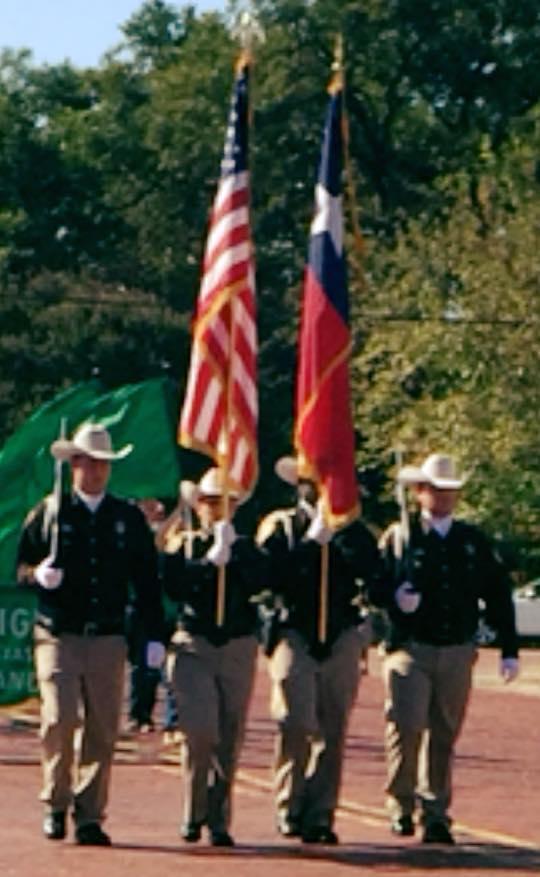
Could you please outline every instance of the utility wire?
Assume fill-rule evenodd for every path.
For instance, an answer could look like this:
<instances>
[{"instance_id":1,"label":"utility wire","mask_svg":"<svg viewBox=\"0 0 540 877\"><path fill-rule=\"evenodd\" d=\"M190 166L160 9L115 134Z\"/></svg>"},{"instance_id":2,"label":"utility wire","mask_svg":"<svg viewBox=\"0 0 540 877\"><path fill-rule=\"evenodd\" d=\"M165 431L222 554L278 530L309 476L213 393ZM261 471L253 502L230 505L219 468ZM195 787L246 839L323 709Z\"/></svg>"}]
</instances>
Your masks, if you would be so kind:
<instances>
[{"instance_id":1,"label":"utility wire","mask_svg":"<svg viewBox=\"0 0 540 877\"><path fill-rule=\"evenodd\" d=\"M66 305L73 306L90 306L94 308L114 308L144 311L152 310L159 311L171 310L179 317L184 317L192 312L176 310L170 303L151 300L147 302L127 297L120 299L116 297L72 297L66 296L56 300L47 299L40 295L26 294L22 296L16 293L0 292L0 300L13 301L22 309L25 303L34 303L41 304L46 308ZM369 312L359 311L354 314L355 321L363 321L374 323L421 323L443 324L447 327L469 325L514 327L537 326L540 321L535 319L504 317L462 317L454 315L448 316Z\"/></svg>"}]
</instances>

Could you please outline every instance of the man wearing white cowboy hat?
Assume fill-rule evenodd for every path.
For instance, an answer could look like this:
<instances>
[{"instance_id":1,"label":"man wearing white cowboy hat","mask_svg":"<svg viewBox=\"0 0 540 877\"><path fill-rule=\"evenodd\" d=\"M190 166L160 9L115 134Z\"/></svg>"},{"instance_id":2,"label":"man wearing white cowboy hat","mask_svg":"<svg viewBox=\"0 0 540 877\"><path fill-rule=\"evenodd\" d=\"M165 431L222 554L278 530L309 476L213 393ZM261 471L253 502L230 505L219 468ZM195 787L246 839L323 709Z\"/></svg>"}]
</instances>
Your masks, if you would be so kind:
<instances>
[{"instance_id":1,"label":"man wearing white cowboy hat","mask_svg":"<svg viewBox=\"0 0 540 877\"><path fill-rule=\"evenodd\" d=\"M369 641L367 626L359 609L361 583L368 589L381 570L375 538L360 521L356 520L336 532L323 521L317 487L313 481L299 478L297 459L285 456L275 463L276 475L297 489L297 507L272 512L259 525L257 540L271 559L270 584L281 613L280 637L268 663L272 682L271 711L278 727L274 766L276 819L278 831L285 837L301 837L304 843L337 844L338 838L333 826L341 779L347 721L357 693L361 650ZM324 638L320 628L322 611L321 570L323 544L328 550L327 607Z\"/></svg>"},{"instance_id":2,"label":"man wearing white cowboy hat","mask_svg":"<svg viewBox=\"0 0 540 877\"><path fill-rule=\"evenodd\" d=\"M484 602L489 624L497 631L502 652L501 675L509 683L518 673L516 628L509 576L480 529L454 517L454 510L466 478L459 474L454 458L443 454L430 454L419 467L405 466L397 473L400 484L412 486L420 511L409 526L407 516L387 530L380 541L387 570L385 589L377 602L387 607L390 625L385 663L386 708L387 800L393 833L409 837L415 833L414 812L416 801L420 803L424 843L454 844L449 811L452 793L451 774L454 746L462 726L471 688L472 669L476 654L475 637L479 620L479 600Z\"/></svg>"},{"instance_id":3,"label":"man wearing white cowboy hat","mask_svg":"<svg viewBox=\"0 0 540 877\"><path fill-rule=\"evenodd\" d=\"M129 586L134 588L135 610L145 624L148 643L147 658L148 666L159 666L165 654L161 641L162 612L157 573L157 557L151 533L139 508L106 492L112 462L124 458L131 450L130 444L115 452L108 431L99 424L86 423L80 426L71 440L59 439L50 446L56 461L69 461L72 479L72 494L46 498L26 518L19 547L18 564L19 582L37 589L38 605L34 635L36 668L41 700L41 730L43 778L41 800L47 805L42 828L47 839L60 840L66 836L66 814L72 806L76 842L82 845L107 846L112 842L102 828L110 783L110 773L121 711L126 650L124 628ZM73 783L74 737L82 712L81 745Z\"/></svg>"},{"instance_id":4,"label":"man wearing white cowboy hat","mask_svg":"<svg viewBox=\"0 0 540 877\"><path fill-rule=\"evenodd\" d=\"M179 607L177 629L170 644L167 675L176 693L179 728L182 734L183 816L180 832L186 843L199 842L203 826L207 826L212 846L232 846L234 842L230 833L232 785L244 732L248 704L253 684L257 651L256 627L257 615L253 597L264 588L264 560L252 540L238 535L231 521L239 503L245 499L233 485L228 486L228 516L225 501L225 481L222 469L212 468L202 476L196 490L190 490L190 501L194 503L201 527L191 539L179 542L175 553L164 554L163 577L166 595Z\"/></svg>"}]
</instances>

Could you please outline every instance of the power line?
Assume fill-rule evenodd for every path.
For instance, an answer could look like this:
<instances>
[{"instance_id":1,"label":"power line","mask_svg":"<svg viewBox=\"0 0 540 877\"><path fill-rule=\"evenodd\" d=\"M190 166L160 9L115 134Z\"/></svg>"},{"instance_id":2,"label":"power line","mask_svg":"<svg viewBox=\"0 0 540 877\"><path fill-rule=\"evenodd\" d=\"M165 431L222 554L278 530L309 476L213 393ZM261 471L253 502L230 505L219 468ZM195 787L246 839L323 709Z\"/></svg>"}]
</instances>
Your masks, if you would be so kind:
<instances>
[{"instance_id":1,"label":"power line","mask_svg":"<svg viewBox=\"0 0 540 877\"><path fill-rule=\"evenodd\" d=\"M406 323L425 324L429 323L444 325L449 328L467 325L511 327L538 326L540 321L535 319L504 317L468 317L437 315L429 315L368 312L360 311L355 314L355 321L366 321L372 323ZM43 301L43 297L39 295L25 294L22 298L18 293L0 292L0 300L8 301L12 300L21 307L28 303L43 304L45 308L65 305L74 306L89 306L95 308L130 309L134 311L146 311L150 310L161 311L170 310L180 317L186 315L187 311L176 310L169 302L161 302L155 299L145 302L138 298L122 298L102 296L98 298L65 296L56 301Z\"/></svg>"},{"instance_id":2,"label":"power line","mask_svg":"<svg viewBox=\"0 0 540 877\"><path fill-rule=\"evenodd\" d=\"M535 326L539 324L539 320L522 319L498 317L496 318L443 316L445 315L436 316L393 314L373 314L361 312L358 316L369 321L378 322L434 323L443 324L450 327L454 325L467 325L508 326L512 327L523 326Z\"/></svg>"},{"instance_id":3,"label":"power line","mask_svg":"<svg viewBox=\"0 0 540 877\"><path fill-rule=\"evenodd\" d=\"M27 304L41 304L45 309L64 305L100 307L116 307L124 309L128 307L138 310L176 310L167 302L161 302L155 299L145 302L138 298L124 298L101 296L97 298L93 297L84 297L64 296L59 299L49 299L37 294L24 294L24 296L13 292L0 292L0 300L8 301L12 300L22 308Z\"/></svg>"}]
</instances>

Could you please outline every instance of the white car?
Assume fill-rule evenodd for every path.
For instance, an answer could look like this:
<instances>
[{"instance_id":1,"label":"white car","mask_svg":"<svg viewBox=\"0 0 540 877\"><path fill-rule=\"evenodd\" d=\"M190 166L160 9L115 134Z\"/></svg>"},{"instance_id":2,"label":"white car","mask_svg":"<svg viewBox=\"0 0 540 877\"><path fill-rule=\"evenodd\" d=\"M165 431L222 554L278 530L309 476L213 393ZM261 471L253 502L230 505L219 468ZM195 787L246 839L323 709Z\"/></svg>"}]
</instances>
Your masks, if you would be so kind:
<instances>
[{"instance_id":1,"label":"white car","mask_svg":"<svg viewBox=\"0 0 540 877\"><path fill-rule=\"evenodd\" d=\"M514 600L516 616L516 624L518 635L524 637L531 637L540 638L540 579L536 579L514 591Z\"/></svg>"}]
</instances>

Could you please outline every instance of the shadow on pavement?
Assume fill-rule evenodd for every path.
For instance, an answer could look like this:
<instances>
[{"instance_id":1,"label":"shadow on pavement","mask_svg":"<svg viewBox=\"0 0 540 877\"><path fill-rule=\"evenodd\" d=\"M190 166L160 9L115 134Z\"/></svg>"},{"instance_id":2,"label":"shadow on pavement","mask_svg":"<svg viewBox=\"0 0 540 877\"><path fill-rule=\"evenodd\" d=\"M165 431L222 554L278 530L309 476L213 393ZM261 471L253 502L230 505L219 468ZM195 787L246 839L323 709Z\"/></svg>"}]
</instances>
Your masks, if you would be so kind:
<instances>
[{"instance_id":1,"label":"shadow on pavement","mask_svg":"<svg viewBox=\"0 0 540 877\"><path fill-rule=\"evenodd\" d=\"M449 871L471 870L491 872L504 871L514 874L530 871L540 871L540 849L526 849L497 844L468 844L449 848L413 846L405 848L381 844L343 845L337 848L320 847L312 848L305 845L293 846L261 844L239 844L230 849L205 846L125 844L115 842L114 849L179 855L200 858L222 856L229 858L270 858L274 860L315 860L356 867L371 867L383 865L392 868L412 868L423 871L442 869Z\"/></svg>"}]
</instances>

